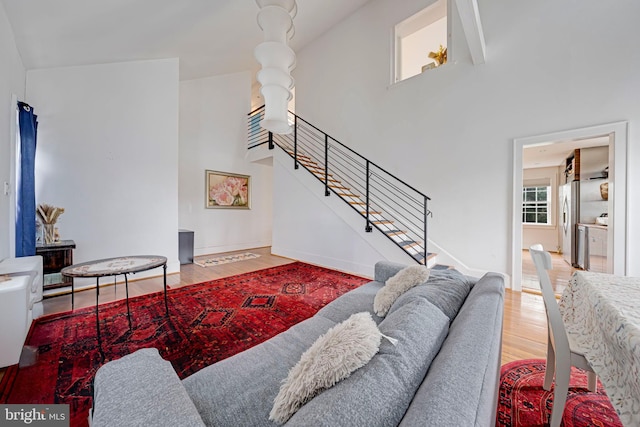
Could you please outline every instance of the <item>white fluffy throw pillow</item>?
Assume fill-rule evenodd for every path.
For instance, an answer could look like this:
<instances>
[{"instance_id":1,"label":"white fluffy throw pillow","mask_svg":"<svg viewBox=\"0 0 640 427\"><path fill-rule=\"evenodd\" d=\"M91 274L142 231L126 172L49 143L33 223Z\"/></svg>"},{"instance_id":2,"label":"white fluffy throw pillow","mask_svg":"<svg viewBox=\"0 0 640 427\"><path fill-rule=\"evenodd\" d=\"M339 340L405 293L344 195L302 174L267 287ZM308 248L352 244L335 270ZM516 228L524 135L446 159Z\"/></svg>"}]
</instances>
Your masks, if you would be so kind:
<instances>
[{"instance_id":1,"label":"white fluffy throw pillow","mask_svg":"<svg viewBox=\"0 0 640 427\"><path fill-rule=\"evenodd\" d=\"M422 265L413 265L404 268L387 280L385 286L378 290L374 299L374 303L373 307L376 314L381 317L385 316L397 298L411 288L420 284L424 283L428 280L430 273L429 269Z\"/></svg>"},{"instance_id":2,"label":"white fluffy throw pillow","mask_svg":"<svg viewBox=\"0 0 640 427\"><path fill-rule=\"evenodd\" d=\"M289 372L287 377L283 382L270 413L269 419L282 424L286 422L291 416L307 402L320 392L331 387L340 381L350 376L352 372L367 364L372 357L378 352L382 335L369 312L355 313L344 321L328 330L324 335L320 336L302 356L298 362Z\"/></svg>"}]
</instances>

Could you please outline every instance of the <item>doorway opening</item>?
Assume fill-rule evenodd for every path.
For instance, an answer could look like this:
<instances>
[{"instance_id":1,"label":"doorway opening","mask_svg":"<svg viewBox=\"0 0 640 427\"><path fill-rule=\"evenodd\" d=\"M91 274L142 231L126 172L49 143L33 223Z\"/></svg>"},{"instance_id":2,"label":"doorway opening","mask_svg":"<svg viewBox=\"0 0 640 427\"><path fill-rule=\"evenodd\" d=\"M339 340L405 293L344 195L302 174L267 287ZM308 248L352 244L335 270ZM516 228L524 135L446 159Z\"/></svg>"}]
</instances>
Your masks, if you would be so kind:
<instances>
[{"instance_id":1,"label":"doorway opening","mask_svg":"<svg viewBox=\"0 0 640 427\"><path fill-rule=\"evenodd\" d=\"M606 180L596 175L602 171L585 173L583 186L586 190L607 181L610 189L608 200L587 205L581 221L595 223L594 210L605 210L608 215L608 224L604 228L603 256L594 260L602 259L600 270L624 276L627 270L626 217L626 184L627 122L614 123L517 139L514 140L514 167L512 253L512 290L539 292L536 276L529 259L528 248L531 244L539 243L554 256L554 275L556 279L556 293L561 293L573 272L578 268L585 268L585 259L577 260L578 250L562 244L578 245L578 226L581 216L575 213L571 224L567 223L569 210L562 207L566 203L568 182L579 181L580 177L570 175L572 168L576 167L575 158L568 160L572 153L579 153L583 150L606 150L608 157L606 164ZM551 190L548 218L545 224L533 224L525 222L524 198L528 193L523 192L523 187L536 188L545 185ZM565 156L565 162L557 161ZM544 164L545 159L551 164ZM540 204L535 208L540 209Z\"/></svg>"}]
</instances>

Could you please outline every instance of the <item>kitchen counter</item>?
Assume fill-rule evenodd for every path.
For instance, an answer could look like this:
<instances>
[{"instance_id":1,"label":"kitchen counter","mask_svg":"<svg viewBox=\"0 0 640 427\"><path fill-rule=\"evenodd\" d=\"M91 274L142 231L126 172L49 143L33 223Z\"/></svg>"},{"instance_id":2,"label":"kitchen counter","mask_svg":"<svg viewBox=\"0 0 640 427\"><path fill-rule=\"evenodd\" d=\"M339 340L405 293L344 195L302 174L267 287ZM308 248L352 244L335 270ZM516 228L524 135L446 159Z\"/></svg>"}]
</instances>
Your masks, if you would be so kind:
<instances>
[{"instance_id":1,"label":"kitchen counter","mask_svg":"<svg viewBox=\"0 0 640 427\"><path fill-rule=\"evenodd\" d=\"M599 224L591 223L580 223L577 225L581 226L597 228L607 230L608 228L608 226Z\"/></svg>"}]
</instances>

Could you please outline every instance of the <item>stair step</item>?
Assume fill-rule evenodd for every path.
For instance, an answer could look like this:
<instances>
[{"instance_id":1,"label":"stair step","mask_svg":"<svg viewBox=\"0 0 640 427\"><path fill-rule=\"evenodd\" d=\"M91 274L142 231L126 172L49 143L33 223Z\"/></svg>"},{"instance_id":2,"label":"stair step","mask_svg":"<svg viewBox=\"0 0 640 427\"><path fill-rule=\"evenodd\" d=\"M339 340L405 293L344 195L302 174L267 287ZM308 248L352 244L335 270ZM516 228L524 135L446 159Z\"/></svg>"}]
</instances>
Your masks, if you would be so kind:
<instances>
[{"instance_id":1,"label":"stair step","mask_svg":"<svg viewBox=\"0 0 640 427\"><path fill-rule=\"evenodd\" d=\"M324 168L316 163L317 164L313 165L310 163L300 162L300 164L308 169L313 169L312 171L313 173L313 170L317 171L323 174L324 176Z\"/></svg>"},{"instance_id":2,"label":"stair step","mask_svg":"<svg viewBox=\"0 0 640 427\"><path fill-rule=\"evenodd\" d=\"M363 206L361 205L366 205L366 203L361 201L346 201L352 205L358 205Z\"/></svg>"},{"instance_id":3,"label":"stair step","mask_svg":"<svg viewBox=\"0 0 640 427\"><path fill-rule=\"evenodd\" d=\"M398 242L399 245L406 249L413 249L422 248L422 244L418 242L414 241L410 240L412 241L404 241Z\"/></svg>"},{"instance_id":4,"label":"stair step","mask_svg":"<svg viewBox=\"0 0 640 427\"><path fill-rule=\"evenodd\" d=\"M324 173L321 174L312 172L315 175L320 179L320 181L324 182ZM328 180L329 182L338 183L342 183L334 178L333 179L331 174L329 174L329 178ZM331 185L330 183L329 185Z\"/></svg>"},{"instance_id":5,"label":"stair step","mask_svg":"<svg viewBox=\"0 0 640 427\"><path fill-rule=\"evenodd\" d=\"M329 184L329 187L336 189L349 191L351 189L346 187L345 187L341 184Z\"/></svg>"},{"instance_id":6,"label":"stair step","mask_svg":"<svg viewBox=\"0 0 640 427\"><path fill-rule=\"evenodd\" d=\"M396 236L405 234L408 232L401 230L387 230L385 233L389 236Z\"/></svg>"},{"instance_id":7,"label":"stair step","mask_svg":"<svg viewBox=\"0 0 640 427\"><path fill-rule=\"evenodd\" d=\"M303 163L303 167L304 166L312 172L312 173L317 174L324 176L325 170L325 169L319 166L304 165ZM332 176L334 176L330 173L327 175Z\"/></svg>"},{"instance_id":8,"label":"stair step","mask_svg":"<svg viewBox=\"0 0 640 427\"><path fill-rule=\"evenodd\" d=\"M342 192L340 191L336 191L336 194L342 197L355 198L360 198L360 196L355 194ZM331 185L330 186L331 188Z\"/></svg>"},{"instance_id":9,"label":"stair step","mask_svg":"<svg viewBox=\"0 0 640 427\"><path fill-rule=\"evenodd\" d=\"M413 254L412 257L421 264L424 263L424 252L420 252L420 253ZM433 258L437 255L433 253L428 253L427 257L427 261Z\"/></svg>"},{"instance_id":10,"label":"stair step","mask_svg":"<svg viewBox=\"0 0 640 427\"><path fill-rule=\"evenodd\" d=\"M382 213L383 212L375 211L369 211L369 215L381 215ZM364 211L359 212L364 216L366 216L368 212Z\"/></svg>"},{"instance_id":11,"label":"stair step","mask_svg":"<svg viewBox=\"0 0 640 427\"><path fill-rule=\"evenodd\" d=\"M316 175L320 175L323 179L325 175L324 170L325 169L320 169L317 171L310 171ZM332 177L334 176L330 173L326 174L330 177ZM330 179L336 182L340 182L334 179ZM316 168L311 168L314 169Z\"/></svg>"},{"instance_id":12,"label":"stair step","mask_svg":"<svg viewBox=\"0 0 640 427\"><path fill-rule=\"evenodd\" d=\"M299 163L305 166L324 170L323 168L320 168L317 162L310 160L302 160L298 159L298 163Z\"/></svg>"},{"instance_id":13,"label":"stair step","mask_svg":"<svg viewBox=\"0 0 640 427\"><path fill-rule=\"evenodd\" d=\"M370 222L377 225L389 225L394 223L394 221L386 220L375 220Z\"/></svg>"},{"instance_id":14,"label":"stair step","mask_svg":"<svg viewBox=\"0 0 640 427\"><path fill-rule=\"evenodd\" d=\"M298 162L299 161L305 160L308 161L312 161L311 157L305 155L298 152L297 155ZM286 149L285 150L290 156L294 157L295 155L294 151L289 149L284 148Z\"/></svg>"},{"instance_id":15,"label":"stair step","mask_svg":"<svg viewBox=\"0 0 640 427\"><path fill-rule=\"evenodd\" d=\"M305 155L301 155L299 152L296 159L300 162L312 162L317 163L310 157ZM292 151L290 152L288 151L287 153L292 157L294 157L294 153Z\"/></svg>"}]
</instances>

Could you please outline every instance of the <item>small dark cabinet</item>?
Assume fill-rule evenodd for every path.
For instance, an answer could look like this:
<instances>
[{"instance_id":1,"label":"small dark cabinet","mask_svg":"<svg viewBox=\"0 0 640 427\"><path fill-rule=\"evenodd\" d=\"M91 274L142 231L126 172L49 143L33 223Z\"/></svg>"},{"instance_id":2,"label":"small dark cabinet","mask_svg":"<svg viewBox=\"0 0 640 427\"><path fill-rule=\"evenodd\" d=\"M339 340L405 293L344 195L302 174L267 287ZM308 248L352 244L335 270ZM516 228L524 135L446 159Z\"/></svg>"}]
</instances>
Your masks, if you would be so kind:
<instances>
[{"instance_id":1,"label":"small dark cabinet","mask_svg":"<svg viewBox=\"0 0 640 427\"><path fill-rule=\"evenodd\" d=\"M73 264L73 250L76 246L74 240L63 240L49 244L41 244L36 246L36 255L41 255L43 258L43 273L44 277L43 286L44 290L57 288L71 286L73 278L64 277L59 273L63 268Z\"/></svg>"},{"instance_id":2,"label":"small dark cabinet","mask_svg":"<svg viewBox=\"0 0 640 427\"><path fill-rule=\"evenodd\" d=\"M179 258L180 264L188 264L193 263L194 251L194 232L189 230L179 229Z\"/></svg>"}]
</instances>

